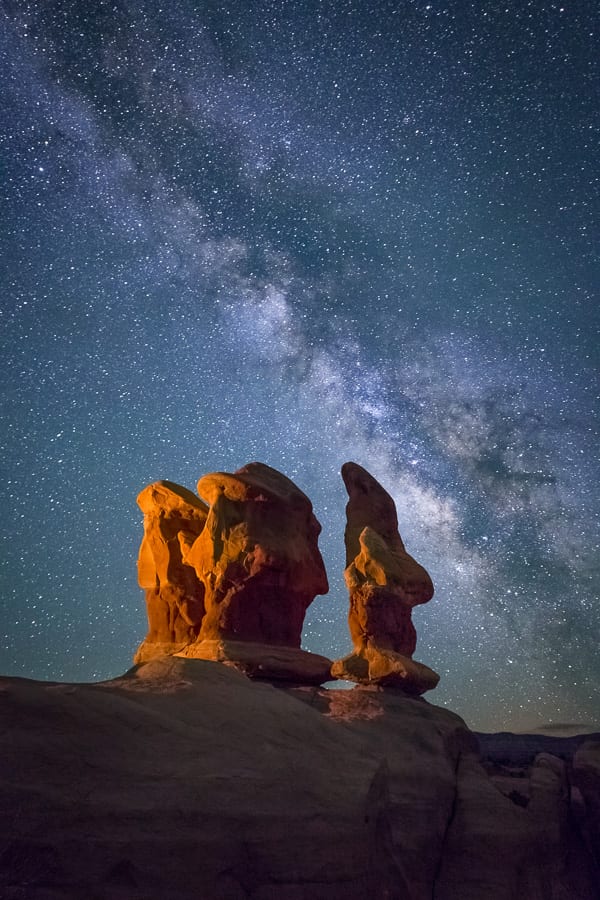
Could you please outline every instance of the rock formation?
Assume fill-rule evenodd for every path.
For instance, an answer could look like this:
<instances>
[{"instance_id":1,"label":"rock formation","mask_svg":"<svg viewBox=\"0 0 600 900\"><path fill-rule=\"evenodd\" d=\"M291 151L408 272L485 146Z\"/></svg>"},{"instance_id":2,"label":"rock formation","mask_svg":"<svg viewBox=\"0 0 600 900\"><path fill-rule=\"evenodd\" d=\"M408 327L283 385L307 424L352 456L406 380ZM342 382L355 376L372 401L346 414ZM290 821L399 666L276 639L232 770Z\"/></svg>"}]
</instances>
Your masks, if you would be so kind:
<instances>
[{"instance_id":1,"label":"rock formation","mask_svg":"<svg viewBox=\"0 0 600 900\"><path fill-rule=\"evenodd\" d=\"M187 564L193 566L205 589L206 614L200 633L200 639L223 639L255 641L299 648L306 609L318 594L328 593L328 583L324 565L317 543L321 527L313 513L311 501L286 476L263 464L251 463L231 474L219 472L204 476L198 483L198 493L211 504L205 528L184 557Z\"/></svg>"},{"instance_id":2,"label":"rock formation","mask_svg":"<svg viewBox=\"0 0 600 900\"><path fill-rule=\"evenodd\" d=\"M581 824L583 832L587 835L589 848L597 862L600 877L600 735L588 740L580 746L574 757L573 764L573 780L582 797Z\"/></svg>"},{"instance_id":3,"label":"rock formation","mask_svg":"<svg viewBox=\"0 0 600 900\"><path fill-rule=\"evenodd\" d=\"M169 481L158 481L147 486L137 497L137 502L144 515L144 534L138 557L138 583L145 590L149 632L135 654L135 662L144 662L157 656L175 653L197 639L204 614L204 588L192 568L182 561L182 546L191 545L203 530L209 508L187 489Z\"/></svg>"},{"instance_id":4,"label":"rock formation","mask_svg":"<svg viewBox=\"0 0 600 900\"><path fill-rule=\"evenodd\" d=\"M228 667L200 660L163 657L140 665L110 683L73 685L0 678L0 755L4 777L0 779L0 897L10 900L242 900L432 900L598 900L599 872L574 820L565 773L569 761L535 754L523 769L490 775L478 759L477 740L455 713L399 691L358 686L352 691L272 685L251 679Z\"/></svg>"},{"instance_id":5,"label":"rock formation","mask_svg":"<svg viewBox=\"0 0 600 900\"><path fill-rule=\"evenodd\" d=\"M554 740L555 756L539 736L487 735L481 760L477 739L456 714L413 696L435 685L438 676L410 658L416 642L409 611L434 593L430 578L402 546L393 500L365 470L349 462L342 471L349 492L346 578L351 596L350 623L355 653L334 665L335 674L360 682L352 691L319 688L329 671L329 660L300 650L300 634L307 605L328 586L317 542L320 529L309 500L290 480L268 467L254 462L234 473L214 473L198 483L211 509L179 485L162 481L148 486L137 498L146 520L138 566L140 584L146 589L150 630L137 655L138 664L120 678L97 684L61 684L0 677L0 829L0 897L15 900L134 900L195 900L200 897L228 900L363 900L367 897L401 900L600 900L600 740Z\"/></svg>"},{"instance_id":6,"label":"rock formation","mask_svg":"<svg viewBox=\"0 0 600 900\"><path fill-rule=\"evenodd\" d=\"M233 665L252 675L319 684L329 678L329 659L300 650L301 634L306 610L317 594L328 592L327 577L317 541L321 529L308 498L290 479L264 464L250 463L232 474L220 472L203 476L198 483L199 494L209 502L210 508L184 489L164 481L145 489L137 500L148 516L140 556L140 584L147 589L151 633L136 656L137 663L153 655L178 653L190 657L216 660Z\"/></svg>"},{"instance_id":7,"label":"rock formation","mask_svg":"<svg viewBox=\"0 0 600 900\"><path fill-rule=\"evenodd\" d=\"M397 515L393 499L367 471L357 464L350 462L342 466L342 475L349 497L346 509L347 521L345 534L346 554L346 568L344 574L350 595L349 625L354 651L351 655L335 662L331 673L336 677L364 683L375 683L397 686L410 693L420 694L436 686L439 678L431 669L411 659L416 645L416 634L411 618L412 607L431 600L434 590L429 574L406 551L399 533Z\"/></svg>"}]
</instances>

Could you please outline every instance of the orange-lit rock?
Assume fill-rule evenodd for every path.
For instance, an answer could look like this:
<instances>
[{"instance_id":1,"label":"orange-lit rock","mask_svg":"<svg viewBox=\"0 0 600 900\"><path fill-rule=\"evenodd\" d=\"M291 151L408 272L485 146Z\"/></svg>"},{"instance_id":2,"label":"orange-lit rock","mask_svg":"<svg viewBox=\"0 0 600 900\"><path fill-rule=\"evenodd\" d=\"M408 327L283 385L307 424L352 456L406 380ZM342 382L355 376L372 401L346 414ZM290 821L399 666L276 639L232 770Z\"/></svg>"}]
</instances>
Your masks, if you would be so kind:
<instances>
[{"instance_id":1,"label":"orange-lit rock","mask_svg":"<svg viewBox=\"0 0 600 900\"><path fill-rule=\"evenodd\" d=\"M136 663L176 652L197 639L204 614L204 588L192 568L182 561L182 550L192 545L204 527L208 513L208 507L184 487L168 481L158 481L149 485L138 495L137 502L144 515L144 535L138 556L138 583L145 589L149 630L134 658Z\"/></svg>"},{"instance_id":2,"label":"orange-lit rock","mask_svg":"<svg viewBox=\"0 0 600 900\"><path fill-rule=\"evenodd\" d=\"M204 603L206 611L199 634L199 640L245 641L299 648L306 609L316 595L328 592L327 578L317 539L321 528L313 512L310 500L292 481L277 471L261 463L250 463L232 474L219 472L204 476L198 483L198 493L211 504L206 526L184 555L184 562L193 567L204 588Z\"/></svg>"},{"instance_id":3,"label":"orange-lit rock","mask_svg":"<svg viewBox=\"0 0 600 900\"><path fill-rule=\"evenodd\" d=\"M366 683L377 683L399 686L408 692L419 694L436 686L439 678L431 669L411 660L416 644L416 634L411 618L412 607L431 600L434 590L432 582L426 570L407 553L399 533L397 515L393 499L367 471L355 463L349 462L342 467L342 476L349 495L345 536L346 552L346 567L344 575L350 594L349 626L355 653L333 664L332 673L335 677Z\"/></svg>"},{"instance_id":4,"label":"orange-lit rock","mask_svg":"<svg viewBox=\"0 0 600 900\"><path fill-rule=\"evenodd\" d=\"M332 678L353 681L361 685L375 684L387 687L396 687L413 696L417 696L436 687L440 676L427 666L400 653L375 647L367 647L361 651L357 651L333 663L331 669Z\"/></svg>"},{"instance_id":5,"label":"orange-lit rock","mask_svg":"<svg viewBox=\"0 0 600 900\"><path fill-rule=\"evenodd\" d=\"M277 682L285 682L302 685L320 685L330 680L331 661L323 656L294 647L246 641L240 641L204 639L188 646L175 655L190 659L199 659L218 662L236 669L251 678Z\"/></svg>"}]
</instances>

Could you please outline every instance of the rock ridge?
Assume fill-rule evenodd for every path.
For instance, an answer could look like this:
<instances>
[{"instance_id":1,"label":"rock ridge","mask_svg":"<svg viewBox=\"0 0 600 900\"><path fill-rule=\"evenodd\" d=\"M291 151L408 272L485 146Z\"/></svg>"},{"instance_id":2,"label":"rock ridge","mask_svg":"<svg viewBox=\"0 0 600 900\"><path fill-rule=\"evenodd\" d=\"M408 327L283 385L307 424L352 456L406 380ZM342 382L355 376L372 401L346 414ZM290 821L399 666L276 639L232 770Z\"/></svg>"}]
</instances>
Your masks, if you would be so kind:
<instances>
[{"instance_id":1,"label":"rock ridge","mask_svg":"<svg viewBox=\"0 0 600 900\"><path fill-rule=\"evenodd\" d=\"M580 782L573 786L560 759L542 752L518 776L487 769L479 759L476 739L458 715L423 700L374 684L342 690L250 679L237 669L197 659L164 656L136 666L123 676L100 684L54 684L0 678L0 749L7 778L0 780L0 896L9 900L195 900L200 897L228 900L362 900L366 897L417 900L598 900L598 849L593 828L597 798L598 747L580 747ZM526 806L511 797L516 789L530 798Z\"/></svg>"}]
</instances>

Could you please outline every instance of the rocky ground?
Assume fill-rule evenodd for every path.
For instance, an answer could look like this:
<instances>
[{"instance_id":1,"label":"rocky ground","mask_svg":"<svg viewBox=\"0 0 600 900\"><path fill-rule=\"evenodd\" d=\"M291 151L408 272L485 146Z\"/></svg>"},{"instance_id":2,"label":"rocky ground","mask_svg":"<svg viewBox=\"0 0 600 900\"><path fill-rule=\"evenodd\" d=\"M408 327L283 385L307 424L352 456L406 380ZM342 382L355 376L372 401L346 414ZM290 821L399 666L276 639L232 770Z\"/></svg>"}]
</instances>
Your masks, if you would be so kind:
<instances>
[{"instance_id":1,"label":"rocky ground","mask_svg":"<svg viewBox=\"0 0 600 900\"><path fill-rule=\"evenodd\" d=\"M478 740L455 714L392 688L359 686L350 691L255 682L229 666L197 659L163 658L138 665L120 679L100 684L53 684L1 678L0 897L12 900L276 900L391 898L411 900L591 900L599 897L600 738L572 740L531 736L480 736L484 759L480 760Z\"/></svg>"}]
</instances>

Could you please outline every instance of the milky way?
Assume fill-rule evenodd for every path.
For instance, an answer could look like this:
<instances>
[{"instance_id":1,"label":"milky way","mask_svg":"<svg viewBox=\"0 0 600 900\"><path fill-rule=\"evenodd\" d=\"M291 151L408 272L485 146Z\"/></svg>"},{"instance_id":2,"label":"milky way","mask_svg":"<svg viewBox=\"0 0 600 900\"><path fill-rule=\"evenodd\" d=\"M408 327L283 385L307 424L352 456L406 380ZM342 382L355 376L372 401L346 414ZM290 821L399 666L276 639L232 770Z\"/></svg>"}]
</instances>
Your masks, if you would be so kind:
<instances>
[{"instance_id":1,"label":"milky way","mask_svg":"<svg viewBox=\"0 0 600 900\"><path fill-rule=\"evenodd\" d=\"M1 47L2 433L2 640L0 672L36 678L90 680L122 673L145 632L145 611L134 568L142 521L134 498L147 483L165 477L193 489L201 474L261 460L285 472L311 497L323 529L321 544L332 589L308 610L303 646L333 657L348 653L347 597L342 578L345 493L338 469L349 458L367 467L395 497L406 548L429 570L437 588L434 600L414 613L419 636L416 657L442 674L431 702L449 705L475 727L500 730L567 721L600 727L597 414L599 60L596 3L277 2L31 2L3 2Z\"/></svg>"}]
</instances>

